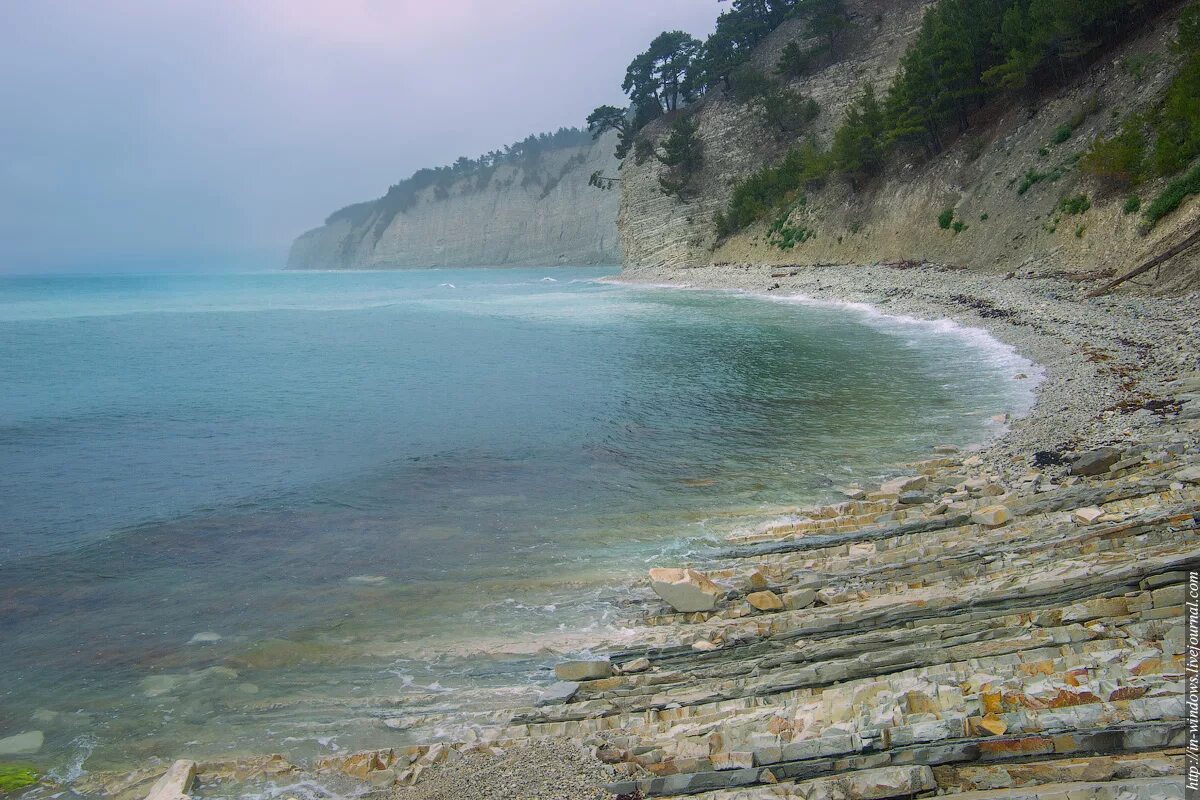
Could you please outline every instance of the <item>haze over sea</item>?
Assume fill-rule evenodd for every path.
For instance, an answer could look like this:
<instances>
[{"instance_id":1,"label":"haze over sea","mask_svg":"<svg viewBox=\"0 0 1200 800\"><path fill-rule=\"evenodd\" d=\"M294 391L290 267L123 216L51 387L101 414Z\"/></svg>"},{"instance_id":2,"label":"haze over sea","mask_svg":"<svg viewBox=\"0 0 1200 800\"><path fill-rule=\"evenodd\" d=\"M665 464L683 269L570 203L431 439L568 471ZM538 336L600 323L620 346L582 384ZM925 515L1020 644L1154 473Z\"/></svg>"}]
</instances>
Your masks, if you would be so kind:
<instances>
[{"instance_id":1,"label":"haze over sea","mask_svg":"<svg viewBox=\"0 0 1200 800\"><path fill-rule=\"evenodd\" d=\"M1033 381L1013 380L1029 363L978 333L825 306L597 282L612 269L508 269L342 273L0 277L0 628L5 666L0 688L0 736L38 728L62 771L134 765L148 758L250 751L309 757L371 741L401 699L481 697L489 688L523 681L530 665L553 664L552 646L569 653L620 620L619 602L648 567L701 558L723 533L785 515L849 482L875 476L944 442L967 446L992 436L991 416L1029 408Z\"/></svg>"}]
</instances>

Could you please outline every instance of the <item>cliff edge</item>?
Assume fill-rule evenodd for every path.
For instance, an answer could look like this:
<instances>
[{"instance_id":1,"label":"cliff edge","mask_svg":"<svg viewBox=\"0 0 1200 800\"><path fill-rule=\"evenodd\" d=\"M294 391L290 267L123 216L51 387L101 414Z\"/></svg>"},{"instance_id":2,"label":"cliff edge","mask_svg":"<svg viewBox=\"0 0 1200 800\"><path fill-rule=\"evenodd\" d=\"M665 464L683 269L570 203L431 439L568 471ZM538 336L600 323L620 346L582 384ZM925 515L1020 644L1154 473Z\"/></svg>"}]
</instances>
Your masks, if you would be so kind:
<instances>
[{"instance_id":1,"label":"cliff edge","mask_svg":"<svg viewBox=\"0 0 1200 800\"><path fill-rule=\"evenodd\" d=\"M604 192L588 185L594 171L616 172L612 136L593 141L586 132L575 132L539 147L513 147L472 162L462 158L456 166L422 171L395 186L382 198L344 208L329 217L325 224L300 236L291 247L287 268L295 270L379 269L416 267L609 265L621 263L622 253L615 223L620 200L618 192Z\"/></svg>"}]
</instances>

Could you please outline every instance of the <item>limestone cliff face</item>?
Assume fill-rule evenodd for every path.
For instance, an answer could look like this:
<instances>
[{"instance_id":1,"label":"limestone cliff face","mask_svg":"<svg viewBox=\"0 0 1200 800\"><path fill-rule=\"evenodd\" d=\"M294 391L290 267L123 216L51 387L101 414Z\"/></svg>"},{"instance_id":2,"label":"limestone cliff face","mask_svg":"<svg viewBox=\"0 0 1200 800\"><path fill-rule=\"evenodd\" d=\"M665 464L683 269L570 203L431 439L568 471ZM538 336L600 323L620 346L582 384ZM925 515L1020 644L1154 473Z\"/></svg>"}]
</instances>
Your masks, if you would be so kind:
<instances>
[{"instance_id":1,"label":"limestone cliff face","mask_svg":"<svg viewBox=\"0 0 1200 800\"><path fill-rule=\"evenodd\" d=\"M620 200L618 191L602 191L588 185L589 176L597 170L616 175L617 163L612 155L615 145L611 135L587 146L550 150L531 162L500 164L487 178L469 177L445 187L430 186L417 193L412 204L400 211L379 200L353 207L354 213L337 213L323 226L300 236L293 245L288 259L288 269L351 269L476 266L616 265L623 257L615 223Z\"/></svg>"},{"instance_id":2,"label":"limestone cliff face","mask_svg":"<svg viewBox=\"0 0 1200 800\"><path fill-rule=\"evenodd\" d=\"M784 251L767 241L767 221L722 241L717 239L714 218L728 203L733 183L765 165L777 162L797 140L782 141L766 130L755 112L716 90L696 106L706 163L686 203L662 193L658 179L663 168L652 158L639 165L630 157L622 167L622 205L619 221L628 271L730 263L841 264L913 259L998 271L1032 268L1078 271L1124 270L1174 244L1200 221L1200 201L1194 198L1144 236L1139 215L1123 213L1126 196L1108 193L1081 174L1075 163L1096 136L1112 134L1125 116L1158 100L1175 72L1171 59L1145 55L1169 53L1178 15L1169 12L1099 60L1080 79L1042 95L983 110L967 133L934 159L896 152L886 173L856 193L840 177L807 194L807 204L791 213L790 224L815 231L815 237ZM855 22L852 38L843 49L848 56L791 85L819 102L821 113L805 133L827 147L849 104L867 81L886 92L904 50L918 33L927 0L852 0L847 3ZM803 22L789 22L777 29L755 53L754 64L769 73L788 41L804 41ZM1162 285L1200 286L1200 255L1180 257ZM1092 207L1081 215L1062 214L1059 207L1064 196L1088 195ZM939 227L938 216L950 208L967 227L958 233ZM1054 144L1055 130L1082 113L1085 117L1067 141ZM661 119L643 133L658 142L666 135L669 122ZM1161 180L1140 187L1141 198L1155 197L1167 181ZM1017 190L1030 171L1048 176L1023 192ZM1156 65L1135 77L1126 65L1139 59Z\"/></svg>"}]
</instances>

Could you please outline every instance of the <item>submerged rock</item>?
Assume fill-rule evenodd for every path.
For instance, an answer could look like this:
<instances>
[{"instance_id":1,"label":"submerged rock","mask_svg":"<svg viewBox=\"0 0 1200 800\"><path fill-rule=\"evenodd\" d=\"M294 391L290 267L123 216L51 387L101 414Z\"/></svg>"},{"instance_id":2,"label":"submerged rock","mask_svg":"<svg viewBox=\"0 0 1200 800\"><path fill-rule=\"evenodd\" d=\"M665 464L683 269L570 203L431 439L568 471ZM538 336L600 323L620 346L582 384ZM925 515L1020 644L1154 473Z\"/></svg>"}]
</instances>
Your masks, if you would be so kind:
<instances>
[{"instance_id":1,"label":"submerged rock","mask_svg":"<svg viewBox=\"0 0 1200 800\"><path fill-rule=\"evenodd\" d=\"M705 575L693 569L657 568L650 570L651 587L656 594L679 612L690 613L714 610L718 600L723 594L722 590Z\"/></svg>"},{"instance_id":2,"label":"submerged rock","mask_svg":"<svg viewBox=\"0 0 1200 800\"><path fill-rule=\"evenodd\" d=\"M145 800L176 800L188 797L196 779L197 765L195 761L181 759L174 762L164 775L157 780Z\"/></svg>"},{"instance_id":3,"label":"submerged rock","mask_svg":"<svg viewBox=\"0 0 1200 800\"><path fill-rule=\"evenodd\" d=\"M24 732L0 740L0 756L27 755L35 754L40 751L44 743L44 735L41 730Z\"/></svg>"}]
</instances>

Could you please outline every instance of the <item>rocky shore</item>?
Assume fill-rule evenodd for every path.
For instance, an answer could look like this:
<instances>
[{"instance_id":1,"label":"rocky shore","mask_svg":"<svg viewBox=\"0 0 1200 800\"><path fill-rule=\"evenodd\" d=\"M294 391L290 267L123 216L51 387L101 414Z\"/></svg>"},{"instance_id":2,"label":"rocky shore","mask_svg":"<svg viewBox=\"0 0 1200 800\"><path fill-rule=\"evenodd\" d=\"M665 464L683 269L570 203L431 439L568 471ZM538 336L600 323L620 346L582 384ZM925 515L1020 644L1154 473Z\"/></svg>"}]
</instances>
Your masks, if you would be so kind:
<instances>
[{"instance_id":1,"label":"rocky shore","mask_svg":"<svg viewBox=\"0 0 1200 800\"><path fill-rule=\"evenodd\" d=\"M795 302L867 303L881 313L945 320L988 331L1044 368L1037 406L979 453L943 447L875 485L845 486L839 502L803 510L794 520L738 534L710 563L660 564L636 593L628 637L581 660L559 662L554 682L531 707L473 712L469 709L382 723L380 742L390 723L441 729L439 742L329 758L305 770L395 798L703 798L707 800L870 800L940 794L969 798L1182 798L1184 602L1189 570L1200 569L1200 370L1195 296L1169 299L1128 294L1088 300L1089 283L1061 275L985 275L921 264L832 268L732 266L626 274L626 280L768 293ZM196 765L202 786L266 779L287 786L301 770L276 757ZM166 764L106 788L111 796L142 797Z\"/></svg>"}]
</instances>

